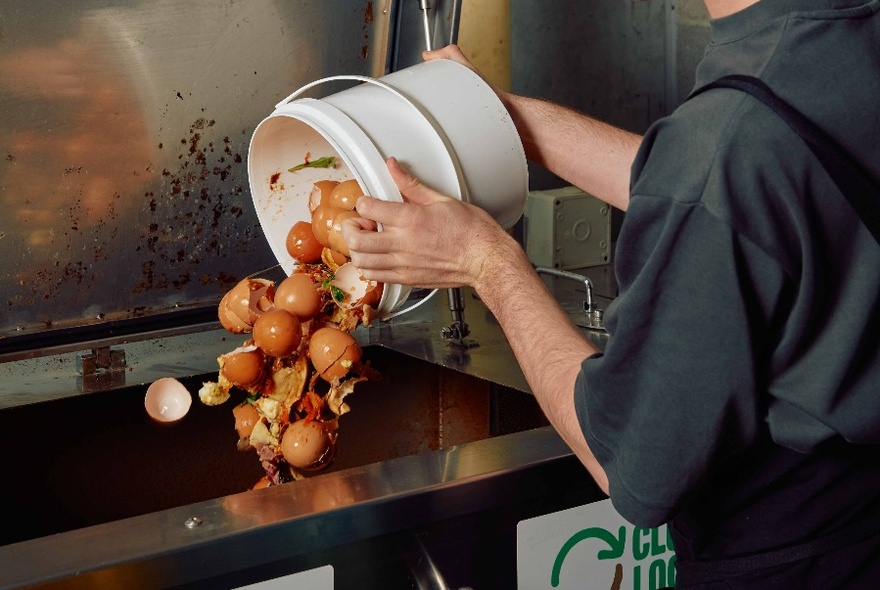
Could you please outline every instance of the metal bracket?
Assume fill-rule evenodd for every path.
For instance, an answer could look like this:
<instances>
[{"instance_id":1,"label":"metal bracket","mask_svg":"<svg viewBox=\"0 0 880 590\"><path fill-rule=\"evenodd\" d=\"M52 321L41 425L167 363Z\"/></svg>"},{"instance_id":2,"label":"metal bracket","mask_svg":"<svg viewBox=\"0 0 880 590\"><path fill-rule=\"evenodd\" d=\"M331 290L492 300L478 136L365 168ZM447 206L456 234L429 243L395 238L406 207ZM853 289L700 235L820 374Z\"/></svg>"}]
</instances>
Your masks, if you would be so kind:
<instances>
[{"instance_id":1,"label":"metal bracket","mask_svg":"<svg viewBox=\"0 0 880 590\"><path fill-rule=\"evenodd\" d=\"M604 311L598 308L594 300L593 293L593 285L589 278L575 273L544 267L537 267L535 271L539 274L546 274L576 281L585 285L586 291L586 296L582 306L586 317L586 326L588 329L605 331L604 320Z\"/></svg>"},{"instance_id":2,"label":"metal bracket","mask_svg":"<svg viewBox=\"0 0 880 590\"><path fill-rule=\"evenodd\" d=\"M448 304L452 317L453 323L440 329L440 334L443 339L450 340L451 344L464 348L471 348L479 345L466 337L470 334L469 326L464 322L464 300L460 288L451 288L447 290Z\"/></svg>"},{"instance_id":3,"label":"metal bracket","mask_svg":"<svg viewBox=\"0 0 880 590\"><path fill-rule=\"evenodd\" d=\"M125 373L127 366L125 350L121 348L107 347L92 348L90 353L78 353L76 359L76 365L79 376L77 380L81 391L95 391L125 385Z\"/></svg>"}]
</instances>

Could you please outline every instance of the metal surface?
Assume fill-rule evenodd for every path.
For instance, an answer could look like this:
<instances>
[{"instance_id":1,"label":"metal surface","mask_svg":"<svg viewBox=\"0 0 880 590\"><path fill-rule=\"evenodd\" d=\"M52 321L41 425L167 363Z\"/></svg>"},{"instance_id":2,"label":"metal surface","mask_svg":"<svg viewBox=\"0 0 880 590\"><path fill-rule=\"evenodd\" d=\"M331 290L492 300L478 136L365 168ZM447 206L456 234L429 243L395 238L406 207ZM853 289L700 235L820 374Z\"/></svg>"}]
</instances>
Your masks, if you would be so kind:
<instances>
[{"instance_id":1,"label":"metal surface","mask_svg":"<svg viewBox=\"0 0 880 590\"><path fill-rule=\"evenodd\" d=\"M332 75L380 76L393 69L419 62L424 45L422 14L415 2L400 0L254 0L242 3L223 0L53 1L38 3L0 2L0 200L5 213L0 222L0 246L6 254L0 264L0 338L53 332L72 327L102 325L215 303L236 279L275 262L263 236L248 191L246 160L251 132L282 97L316 79ZM438 41L454 40L460 6L457 2L437 0L430 5L431 32Z\"/></svg>"},{"instance_id":2,"label":"metal surface","mask_svg":"<svg viewBox=\"0 0 880 590\"><path fill-rule=\"evenodd\" d=\"M571 487L571 481L557 481L543 467L566 464L572 460L569 449L551 429L543 428L324 475L298 482L235 495L0 548L0 587L17 588L40 584L60 588L165 588L320 551L328 548L459 516L502 504L535 498L554 485Z\"/></svg>"}]
</instances>

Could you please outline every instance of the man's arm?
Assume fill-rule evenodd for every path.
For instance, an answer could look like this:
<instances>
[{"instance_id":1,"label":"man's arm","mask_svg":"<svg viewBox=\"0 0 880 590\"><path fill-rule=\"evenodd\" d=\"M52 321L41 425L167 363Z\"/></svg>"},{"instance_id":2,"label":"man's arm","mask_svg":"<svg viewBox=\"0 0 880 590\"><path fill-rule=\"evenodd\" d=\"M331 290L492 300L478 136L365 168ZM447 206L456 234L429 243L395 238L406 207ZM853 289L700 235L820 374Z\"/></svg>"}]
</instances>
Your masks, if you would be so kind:
<instances>
[{"instance_id":1,"label":"man's arm","mask_svg":"<svg viewBox=\"0 0 880 590\"><path fill-rule=\"evenodd\" d=\"M361 196L356 208L361 217L348 220L343 224L343 235L351 251L352 262L369 280L437 288L471 285L499 322L534 395L551 423L588 469L602 489L607 492L607 477L587 445L576 416L573 393L581 362L596 351L553 298L516 241L482 209L443 195L426 186L403 170L395 160L388 161L389 170L406 202L398 204ZM384 231L370 231L381 223Z\"/></svg>"},{"instance_id":2,"label":"man's arm","mask_svg":"<svg viewBox=\"0 0 880 590\"><path fill-rule=\"evenodd\" d=\"M619 209L626 210L629 202L629 185L631 168L642 137L589 117L572 109L545 101L521 96L493 88L509 112L520 135L527 157L573 185ZM474 68L456 45L449 46L423 54L426 60L443 58L453 60L474 70Z\"/></svg>"}]
</instances>

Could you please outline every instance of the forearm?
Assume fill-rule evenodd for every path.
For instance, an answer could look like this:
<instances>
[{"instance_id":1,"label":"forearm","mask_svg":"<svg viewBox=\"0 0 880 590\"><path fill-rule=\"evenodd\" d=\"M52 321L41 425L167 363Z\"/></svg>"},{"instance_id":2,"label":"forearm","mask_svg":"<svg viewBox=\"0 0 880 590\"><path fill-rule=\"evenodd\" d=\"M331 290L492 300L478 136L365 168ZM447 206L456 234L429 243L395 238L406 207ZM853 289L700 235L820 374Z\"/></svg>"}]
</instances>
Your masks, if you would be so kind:
<instances>
[{"instance_id":1,"label":"forearm","mask_svg":"<svg viewBox=\"0 0 880 590\"><path fill-rule=\"evenodd\" d=\"M529 385L540 406L551 423L589 471L603 491L608 492L607 476L588 447L575 412L573 391L582 360L598 351L581 333L554 299L532 267L522 249L511 239L496 252L495 261L484 275L489 279L476 285L477 293L499 322ZM500 289L498 285L516 285L515 290Z\"/></svg>"},{"instance_id":2,"label":"forearm","mask_svg":"<svg viewBox=\"0 0 880 590\"><path fill-rule=\"evenodd\" d=\"M628 206L631 168L642 137L589 117L563 106L541 100L505 93L499 93L519 132L528 158L541 165L573 185L621 210L626 210Z\"/></svg>"}]
</instances>

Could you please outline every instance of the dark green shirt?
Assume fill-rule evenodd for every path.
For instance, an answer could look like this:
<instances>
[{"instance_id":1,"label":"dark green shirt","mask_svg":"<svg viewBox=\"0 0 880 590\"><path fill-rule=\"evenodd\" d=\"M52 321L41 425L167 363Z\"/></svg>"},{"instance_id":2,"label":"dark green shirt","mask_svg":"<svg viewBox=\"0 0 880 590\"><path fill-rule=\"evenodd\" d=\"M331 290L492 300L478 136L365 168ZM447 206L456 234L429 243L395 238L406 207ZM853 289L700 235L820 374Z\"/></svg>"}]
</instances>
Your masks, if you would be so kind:
<instances>
[{"instance_id":1,"label":"dark green shirt","mask_svg":"<svg viewBox=\"0 0 880 590\"><path fill-rule=\"evenodd\" d=\"M880 248L801 140L763 104L735 90L712 90L689 101L648 130L633 167L631 200L617 245L615 268L621 291L605 315L611 338L604 353L585 360L575 390L576 407L587 441L608 474L612 501L621 515L641 526L654 526L673 518L710 473L768 433L777 444L805 453L835 436L857 443L880 443ZM846 147L876 180L880 173L880 3L824 0L764 0L743 11L712 22L713 38L697 71L697 87L730 73L755 75Z\"/></svg>"}]
</instances>

